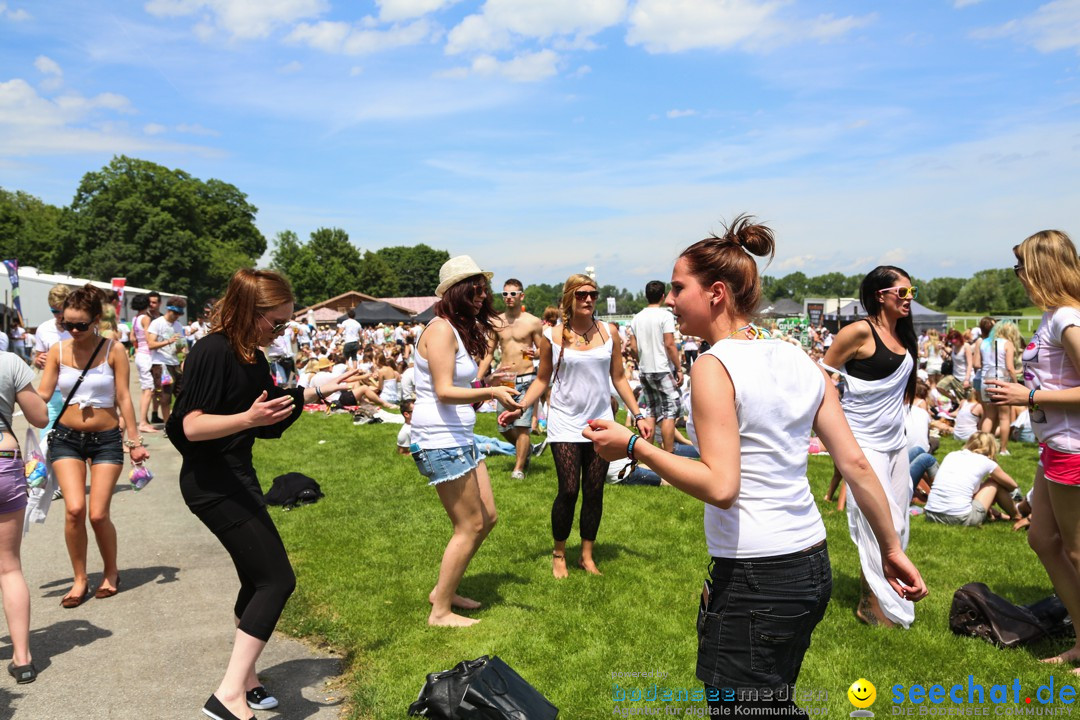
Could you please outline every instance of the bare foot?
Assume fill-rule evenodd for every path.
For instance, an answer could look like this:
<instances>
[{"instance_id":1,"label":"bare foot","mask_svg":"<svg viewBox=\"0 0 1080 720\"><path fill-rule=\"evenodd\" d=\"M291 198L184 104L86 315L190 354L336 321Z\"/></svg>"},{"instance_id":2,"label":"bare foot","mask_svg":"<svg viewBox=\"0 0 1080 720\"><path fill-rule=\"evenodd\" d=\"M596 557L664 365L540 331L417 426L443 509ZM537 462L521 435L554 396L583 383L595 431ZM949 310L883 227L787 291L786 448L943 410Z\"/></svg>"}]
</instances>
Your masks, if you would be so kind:
<instances>
[{"instance_id":1,"label":"bare foot","mask_svg":"<svg viewBox=\"0 0 1080 720\"><path fill-rule=\"evenodd\" d=\"M428 619L429 626L464 627L468 627L477 624L481 620L468 618L461 616L451 612L437 617L433 610Z\"/></svg>"},{"instance_id":2,"label":"bare foot","mask_svg":"<svg viewBox=\"0 0 1080 720\"><path fill-rule=\"evenodd\" d=\"M553 562L552 566L553 572L553 576L557 579L566 579L568 576L568 571L566 566L565 555L562 553L553 553Z\"/></svg>"},{"instance_id":3,"label":"bare foot","mask_svg":"<svg viewBox=\"0 0 1080 720\"><path fill-rule=\"evenodd\" d=\"M1048 658L1042 659L1041 662L1049 664L1056 664L1075 663L1080 662L1080 648L1074 646L1074 647L1058 655Z\"/></svg>"},{"instance_id":4,"label":"bare foot","mask_svg":"<svg viewBox=\"0 0 1080 720\"><path fill-rule=\"evenodd\" d=\"M481 608L482 604L475 600L456 594L455 593L451 601L451 605L465 610L475 610ZM429 603L434 604L435 598L435 590L433 589L429 594Z\"/></svg>"},{"instance_id":5,"label":"bare foot","mask_svg":"<svg viewBox=\"0 0 1080 720\"><path fill-rule=\"evenodd\" d=\"M1013 526L1013 530L1016 531L1027 529L1030 524L1030 518L1023 518L1016 521Z\"/></svg>"},{"instance_id":6,"label":"bare foot","mask_svg":"<svg viewBox=\"0 0 1080 720\"><path fill-rule=\"evenodd\" d=\"M582 558L578 560L578 567L594 575L602 575L593 561Z\"/></svg>"},{"instance_id":7,"label":"bare foot","mask_svg":"<svg viewBox=\"0 0 1080 720\"><path fill-rule=\"evenodd\" d=\"M152 433L156 433L160 432L159 430L150 425L146 424L141 424L136 427L139 432Z\"/></svg>"}]
</instances>

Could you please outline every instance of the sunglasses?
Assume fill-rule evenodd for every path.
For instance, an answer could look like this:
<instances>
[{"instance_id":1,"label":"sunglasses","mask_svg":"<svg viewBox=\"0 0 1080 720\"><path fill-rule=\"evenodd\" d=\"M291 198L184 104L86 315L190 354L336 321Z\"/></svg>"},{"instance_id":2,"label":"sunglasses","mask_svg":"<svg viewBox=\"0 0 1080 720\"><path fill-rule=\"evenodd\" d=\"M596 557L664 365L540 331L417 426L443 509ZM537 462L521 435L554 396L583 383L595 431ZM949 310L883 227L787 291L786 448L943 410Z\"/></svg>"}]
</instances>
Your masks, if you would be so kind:
<instances>
[{"instance_id":1,"label":"sunglasses","mask_svg":"<svg viewBox=\"0 0 1080 720\"><path fill-rule=\"evenodd\" d=\"M53 314L59 314L63 311L59 308L56 308L50 307L50 312Z\"/></svg>"},{"instance_id":2,"label":"sunglasses","mask_svg":"<svg viewBox=\"0 0 1080 720\"><path fill-rule=\"evenodd\" d=\"M178 314L184 314L184 309L177 306L171 305L167 305L166 310L174 312Z\"/></svg>"},{"instance_id":3,"label":"sunglasses","mask_svg":"<svg viewBox=\"0 0 1080 720\"><path fill-rule=\"evenodd\" d=\"M260 314L260 317L266 321L271 327L272 333L276 335L282 333L286 329L288 322L280 323L273 323L264 315Z\"/></svg>"},{"instance_id":4,"label":"sunglasses","mask_svg":"<svg viewBox=\"0 0 1080 720\"><path fill-rule=\"evenodd\" d=\"M578 290L574 292L575 299L582 301L589 299L594 301L598 299L599 293L597 290L589 291Z\"/></svg>"},{"instance_id":5,"label":"sunglasses","mask_svg":"<svg viewBox=\"0 0 1080 720\"><path fill-rule=\"evenodd\" d=\"M505 298L515 298L523 293L520 291L503 291L501 295Z\"/></svg>"},{"instance_id":6,"label":"sunglasses","mask_svg":"<svg viewBox=\"0 0 1080 720\"><path fill-rule=\"evenodd\" d=\"M1025 268L1023 264L1019 263L1013 266L1014 273L1018 276Z\"/></svg>"},{"instance_id":7,"label":"sunglasses","mask_svg":"<svg viewBox=\"0 0 1080 720\"><path fill-rule=\"evenodd\" d=\"M92 322L82 322L58 321L57 325L63 330L85 332L96 326L96 323Z\"/></svg>"},{"instance_id":8,"label":"sunglasses","mask_svg":"<svg viewBox=\"0 0 1080 720\"><path fill-rule=\"evenodd\" d=\"M918 286L912 286L910 287L895 287L883 289L878 292L895 293L900 300L914 299L918 297Z\"/></svg>"}]
</instances>

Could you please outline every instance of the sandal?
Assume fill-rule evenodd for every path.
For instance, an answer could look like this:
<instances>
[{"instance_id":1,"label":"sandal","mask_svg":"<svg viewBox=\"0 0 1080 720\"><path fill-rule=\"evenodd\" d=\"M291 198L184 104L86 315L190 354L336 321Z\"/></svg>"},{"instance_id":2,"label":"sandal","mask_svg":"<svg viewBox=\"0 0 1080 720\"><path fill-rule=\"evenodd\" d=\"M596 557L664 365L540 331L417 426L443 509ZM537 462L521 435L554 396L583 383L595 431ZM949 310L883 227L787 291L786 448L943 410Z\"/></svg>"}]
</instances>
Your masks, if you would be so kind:
<instances>
[{"instance_id":1,"label":"sandal","mask_svg":"<svg viewBox=\"0 0 1080 720\"><path fill-rule=\"evenodd\" d=\"M37 671L32 662L26 665L18 666L12 661L7 668L10 675L15 679L18 684L27 684L35 681L37 677Z\"/></svg>"}]
</instances>

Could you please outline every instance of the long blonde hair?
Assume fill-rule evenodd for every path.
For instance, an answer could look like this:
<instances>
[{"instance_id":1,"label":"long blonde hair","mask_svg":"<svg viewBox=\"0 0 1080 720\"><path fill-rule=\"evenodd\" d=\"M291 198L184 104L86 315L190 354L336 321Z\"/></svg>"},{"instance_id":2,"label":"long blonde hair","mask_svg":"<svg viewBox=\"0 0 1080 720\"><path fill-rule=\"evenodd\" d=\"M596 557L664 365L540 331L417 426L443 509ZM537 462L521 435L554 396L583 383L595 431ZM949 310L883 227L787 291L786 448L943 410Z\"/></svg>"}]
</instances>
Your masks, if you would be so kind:
<instances>
[{"instance_id":1,"label":"long blonde hair","mask_svg":"<svg viewBox=\"0 0 1080 720\"><path fill-rule=\"evenodd\" d=\"M1044 310L1054 307L1066 306L1080 308L1080 264L1075 246L1065 232L1057 230L1044 230L1032 235L1012 249L1023 268L1021 278L1032 301Z\"/></svg>"},{"instance_id":2,"label":"long blonde hair","mask_svg":"<svg viewBox=\"0 0 1080 720\"><path fill-rule=\"evenodd\" d=\"M560 302L560 313L562 325L562 331L559 343L561 349L559 359L552 377L552 383L557 379L565 350L572 339L570 324L572 318L575 295L575 291L584 286L598 287L595 280L587 275L578 273L570 276L564 283L562 296Z\"/></svg>"}]
</instances>

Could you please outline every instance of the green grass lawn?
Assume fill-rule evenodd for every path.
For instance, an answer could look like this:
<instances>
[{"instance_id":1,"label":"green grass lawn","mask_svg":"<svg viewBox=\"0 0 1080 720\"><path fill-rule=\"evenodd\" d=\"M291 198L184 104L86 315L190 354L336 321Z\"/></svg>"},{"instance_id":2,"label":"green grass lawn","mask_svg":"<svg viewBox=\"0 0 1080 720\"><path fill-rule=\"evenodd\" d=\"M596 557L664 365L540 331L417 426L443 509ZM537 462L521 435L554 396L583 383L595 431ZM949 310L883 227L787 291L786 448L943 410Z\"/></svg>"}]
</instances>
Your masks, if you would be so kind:
<instances>
[{"instance_id":1,"label":"green grass lawn","mask_svg":"<svg viewBox=\"0 0 1080 720\"><path fill-rule=\"evenodd\" d=\"M689 715L689 703L613 703L613 672L656 671L668 674L660 686L694 689L696 603L709 558L704 543L701 503L671 488L608 487L596 555L602 578L574 570L567 581L557 582L550 575L550 509L557 482L549 453L534 463L526 481L511 481L512 459L499 457L488 460L499 512L498 524L471 564L460 591L486 604L473 615L483 621L470 629L428 628L428 598L451 527L433 489L425 486L410 457L394 454L397 425L353 426L348 416L303 416L282 440L257 443L255 461L265 488L277 474L295 470L316 477L327 496L319 503L288 513L272 509L298 574L298 588L287 608L280 628L295 635L324 640L345 653L352 718L403 718L429 672L450 668L462 659L497 653L550 698L567 719L610 717L619 708L669 706ZM917 606L917 620L909 632L865 627L852 616L858 592L858 560L842 513L821 503L834 570L834 591L827 615L814 634L799 680L800 693L816 693L831 716L852 712L845 690L860 676L877 686L876 715L891 713L893 685L965 683L969 674L986 687L1021 680L1022 700L1051 679L1051 669L1036 660L1061 646L1046 643L1031 650L1001 651L979 640L955 637L947 628L952 592L969 581L981 581L1014 602L1027 603L1051 594L1050 582L1022 534L999 522L977 529L934 526L914 517L910 555L920 568L932 594ZM1001 461L1026 491L1034 475L1035 449L1013 444L1014 455ZM814 496L822 498L833 468L828 457L809 461ZM480 415L476 432L496 435L492 415ZM567 548L571 567L577 561L577 522ZM649 680L623 680L621 689L648 688ZM1067 673L1054 673L1055 688L1071 682ZM958 445L947 439L938 458Z\"/></svg>"}]
</instances>

